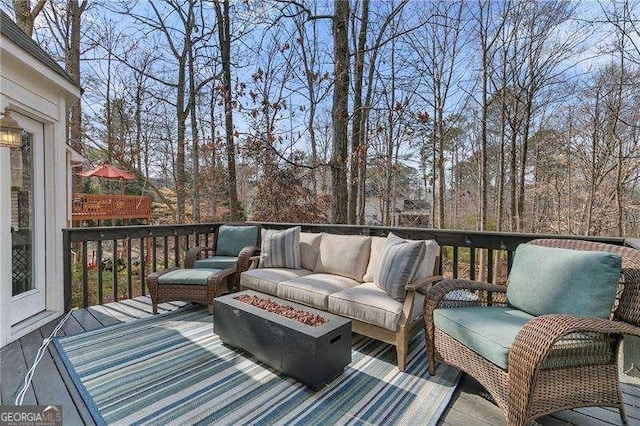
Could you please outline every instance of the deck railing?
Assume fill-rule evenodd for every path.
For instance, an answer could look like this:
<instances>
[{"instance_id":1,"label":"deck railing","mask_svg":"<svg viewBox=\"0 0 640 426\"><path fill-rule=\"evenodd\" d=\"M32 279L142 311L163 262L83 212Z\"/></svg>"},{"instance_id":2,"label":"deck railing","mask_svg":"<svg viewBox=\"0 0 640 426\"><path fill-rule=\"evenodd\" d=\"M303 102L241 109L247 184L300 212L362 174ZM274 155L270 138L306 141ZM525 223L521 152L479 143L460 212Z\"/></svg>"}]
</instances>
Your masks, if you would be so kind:
<instances>
[{"instance_id":1,"label":"deck railing","mask_svg":"<svg viewBox=\"0 0 640 426\"><path fill-rule=\"evenodd\" d=\"M74 193L72 199L72 221L77 222L90 220L95 221L121 219L125 220L132 219L145 219L149 222L151 209L151 196L129 195L91 194Z\"/></svg>"},{"instance_id":2,"label":"deck railing","mask_svg":"<svg viewBox=\"0 0 640 426\"><path fill-rule=\"evenodd\" d=\"M197 245L209 246L213 244L213 236L220 223L203 224L71 228L63 230L64 256L65 306L69 309L76 306L81 307L145 295L145 278L148 273L171 266L180 266L188 249ZM419 239L435 239L441 247L441 269L445 276L456 278L483 279L491 282L504 283L512 262L514 251L519 244L538 238L578 238L624 246L625 239L612 237L584 237L476 231L370 226L297 224L275 223L260 223L264 228L281 229L296 225L301 225L303 232L325 232L337 234L350 234L384 236L392 232L404 238Z\"/></svg>"}]
</instances>

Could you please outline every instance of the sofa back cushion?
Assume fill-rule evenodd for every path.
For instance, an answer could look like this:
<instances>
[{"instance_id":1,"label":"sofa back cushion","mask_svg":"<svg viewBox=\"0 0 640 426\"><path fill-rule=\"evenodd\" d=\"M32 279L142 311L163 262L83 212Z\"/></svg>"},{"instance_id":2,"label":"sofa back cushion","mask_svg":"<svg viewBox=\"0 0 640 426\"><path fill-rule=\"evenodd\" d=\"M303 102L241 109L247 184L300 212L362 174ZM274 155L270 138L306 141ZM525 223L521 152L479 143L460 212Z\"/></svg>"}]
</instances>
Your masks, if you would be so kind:
<instances>
[{"instance_id":1,"label":"sofa back cushion","mask_svg":"<svg viewBox=\"0 0 640 426\"><path fill-rule=\"evenodd\" d=\"M259 265L260 268L279 268L300 269L301 258L300 251L300 234L301 228L299 226L281 230L263 230L262 237L261 251Z\"/></svg>"},{"instance_id":2,"label":"sofa back cushion","mask_svg":"<svg viewBox=\"0 0 640 426\"><path fill-rule=\"evenodd\" d=\"M339 235L323 233L321 239L319 252L314 271L318 273L326 273L338 275L346 277L362 282L363 276L365 272L370 255L371 241L371 237L355 235Z\"/></svg>"},{"instance_id":3,"label":"sofa back cushion","mask_svg":"<svg viewBox=\"0 0 640 426\"><path fill-rule=\"evenodd\" d=\"M247 246L256 246L258 239L258 227L250 225L246 226L228 225L221 225L218 230L216 245L216 255L225 256L238 256L241 250Z\"/></svg>"},{"instance_id":4,"label":"sofa back cushion","mask_svg":"<svg viewBox=\"0 0 640 426\"><path fill-rule=\"evenodd\" d=\"M301 268L313 271L315 268L318 256L322 234L320 233L300 233L300 248Z\"/></svg>"},{"instance_id":5,"label":"sofa back cushion","mask_svg":"<svg viewBox=\"0 0 640 426\"><path fill-rule=\"evenodd\" d=\"M621 257L615 254L604 252L571 250L526 244L521 244L516 251L507 289L507 301L510 306L536 316L547 314L563 314L603 318L609 318L614 304L621 272Z\"/></svg>"},{"instance_id":6,"label":"sofa back cushion","mask_svg":"<svg viewBox=\"0 0 640 426\"><path fill-rule=\"evenodd\" d=\"M387 243L387 237L372 236L370 257L366 271L363 277L363 282L373 282L376 272L377 274L378 267L380 260L380 256Z\"/></svg>"},{"instance_id":7,"label":"sofa back cushion","mask_svg":"<svg viewBox=\"0 0 640 426\"><path fill-rule=\"evenodd\" d=\"M423 261L426 249L424 241L419 241L405 240L391 233L387 238L387 242L381 254L378 269L374 278L374 282L376 286L386 291L389 296L398 301L404 301L406 294L405 286L413 280Z\"/></svg>"}]
</instances>

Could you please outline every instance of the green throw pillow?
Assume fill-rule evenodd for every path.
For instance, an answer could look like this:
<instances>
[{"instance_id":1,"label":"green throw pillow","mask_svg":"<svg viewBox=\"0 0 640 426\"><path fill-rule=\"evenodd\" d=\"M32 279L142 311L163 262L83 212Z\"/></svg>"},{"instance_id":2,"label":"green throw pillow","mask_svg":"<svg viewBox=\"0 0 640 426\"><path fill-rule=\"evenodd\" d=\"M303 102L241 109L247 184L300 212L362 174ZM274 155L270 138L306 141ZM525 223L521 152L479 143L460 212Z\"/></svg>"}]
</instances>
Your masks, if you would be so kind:
<instances>
[{"instance_id":1,"label":"green throw pillow","mask_svg":"<svg viewBox=\"0 0 640 426\"><path fill-rule=\"evenodd\" d=\"M295 227L280 231L274 230L264 230L263 235L259 265L260 268L282 268L301 269L300 246L300 235L301 227Z\"/></svg>"},{"instance_id":2,"label":"green throw pillow","mask_svg":"<svg viewBox=\"0 0 640 426\"><path fill-rule=\"evenodd\" d=\"M387 243L380 255L379 266L374 277L374 283L380 288L384 290L394 299L398 301L404 301L406 294L405 286L412 281L418 270L425 255L426 247L424 241L419 241L405 240L391 233L387 236Z\"/></svg>"},{"instance_id":3,"label":"green throw pillow","mask_svg":"<svg viewBox=\"0 0 640 426\"><path fill-rule=\"evenodd\" d=\"M244 247L257 245L258 235L258 226L247 226L221 225L218 231L216 247L216 255L223 256L238 256L240 252Z\"/></svg>"},{"instance_id":4,"label":"green throw pillow","mask_svg":"<svg viewBox=\"0 0 640 426\"><path fill-rule=\"evenodd\" d=\"M536 316L547 314L563 314L602 318L609 318L614 304L621 272L621 257L615 254L595 251L583 251L546 247L529 244L521 244L516 250L507 288L507 301L510 306Z\"/></svg>"}]
</instances>

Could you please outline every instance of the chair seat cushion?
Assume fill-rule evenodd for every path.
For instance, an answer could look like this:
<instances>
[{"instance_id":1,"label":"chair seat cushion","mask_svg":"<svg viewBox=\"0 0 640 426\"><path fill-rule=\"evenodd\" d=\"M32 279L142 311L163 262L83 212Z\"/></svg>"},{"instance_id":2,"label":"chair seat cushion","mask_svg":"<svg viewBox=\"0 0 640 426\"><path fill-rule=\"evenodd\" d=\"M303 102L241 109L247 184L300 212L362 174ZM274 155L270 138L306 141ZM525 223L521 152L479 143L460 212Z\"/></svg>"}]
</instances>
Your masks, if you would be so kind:
<instances>
[{"instance_id":1,"label":"chair seat cushion","mask_svg":"<svg viewBox=\"0 0 640 426\"><path fill-rule=\"evenodd\" d=\"M379 326L394 332L397 331L398 325L402 314L403 304L391 298L385 291L381 289L373 282L369 282L330 295L328 299L328 308L329 312L342 316ZM421 316L424 300L424 296L417 293L413 307L413 317Z\"/></svg>"},{"instance_id":2,"label":"chair seat cushion","mask_svg":"<svg viewBox=\"0 0 640 426\"><path fill-rule=\"evenodd\" d=\"M442 331L475 352L503 369L508 369L508 356L516 336L529 320L536 318L525 312L508 307L463 307L465 308L439 309L434 310L434 323L436 328ZM613 362L614 352L613 341L606 339L596 339L586 333L572 333L557 341L542 365L542 369L561 368L573 366L605 364Z\"/></svg>"},{"instance_id":3,"label":"chair seat cushion","mask_svg":"<svg viewBox=\"0 0 640 426\"><path fill-rule=\"evenodd\" d=\"M463 307L465 308L441 309L435 309L433 318L435 327L453 338L475 352L503 369L507 369L509 351L517 334L527 322L534 318L531 314L509 307Z\"/></svg>"},{"instance_id":4,"label":"chair seat cushion","mask_svg":"<svg viewBox=\"0 0 640 426\"><path fill-rule=\"evenodd\" d=\"M277 296L284 299L300 303L327 311L329 295L353 287L357 286L361 283L346 277L330 274L317 273L282 282L278 285Z\"/></svg>"},{"instance_id":5,"label":"chair seat cushion","mask_svg":"<svg viewBox=\"0 0 640 426\"><path fill-rule=\"evenodd\" d=\"M243 272L240 277L240 286L249 289L276 296L279 283L296 278L302 277L311 274L311 271L303 269L293 270L295 269L275 268L261 268L253 269Z\"/></svg>"},{"instance_id":6,"label":"chair seat cushion","mask_svg":"<svg viewBox=\"0 0 640 426\"><path fill-rule=\"evenodd\" d=\"M213 268L218 269L235 268L237 265L238 257L234 256L214 256L204 259L196 260L194 264L194 268Z\"/></svg>"},{"instance_id":7,"label":"chair seat cushion","mask_svg":"<svg viewBox=\"0 0 640 426\"><path fill-rule=\"evenodd\" d=\"M162 275L158 279L158 285L202 285L208 285L208 280L210 276L221 272L221 269L207 268L199 268L197 269L180 269L172 271Z\"/></svg>"}]
</instances>

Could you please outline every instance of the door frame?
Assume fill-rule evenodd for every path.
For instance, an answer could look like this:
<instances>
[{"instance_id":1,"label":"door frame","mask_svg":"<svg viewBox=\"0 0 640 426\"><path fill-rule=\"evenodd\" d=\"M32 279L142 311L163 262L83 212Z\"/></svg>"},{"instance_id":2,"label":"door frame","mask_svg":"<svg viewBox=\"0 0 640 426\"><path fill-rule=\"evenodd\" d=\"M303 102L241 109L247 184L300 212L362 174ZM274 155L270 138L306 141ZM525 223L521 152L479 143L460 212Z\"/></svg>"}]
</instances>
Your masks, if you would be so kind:
<instances>
[{"instance_id":1,"label":"door frame","mask_svg":"<svg viewBox=\"0 0 640 426\"><path fill-rule=\"evenodd\" d=\"M46 270L46 258L45 254L46 240L46 202L45 181L46 177L45 150L45 124L21 114L15 113L16 117L24 131L33 135L33 144L32 148L33 168L32 182L33 188L32 205L33 218L32 241L32 279L34 288L15 296L11 295L9 302L9 314L10 324L14 325L45 310L46 306L46 282L45 278Z\"/></svg>"}]
</instances>

